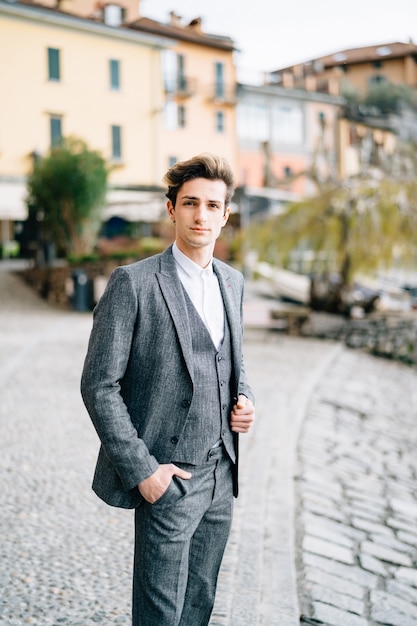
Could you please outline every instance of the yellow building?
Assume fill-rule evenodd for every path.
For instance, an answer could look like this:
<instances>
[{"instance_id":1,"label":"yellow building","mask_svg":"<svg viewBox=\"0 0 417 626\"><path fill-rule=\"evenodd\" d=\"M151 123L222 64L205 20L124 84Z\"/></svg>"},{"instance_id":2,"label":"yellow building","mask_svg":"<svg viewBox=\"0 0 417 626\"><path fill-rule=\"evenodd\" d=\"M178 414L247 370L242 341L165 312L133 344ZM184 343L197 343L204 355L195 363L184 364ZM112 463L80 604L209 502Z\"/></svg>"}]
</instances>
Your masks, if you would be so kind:
<instances>
[{"instance_id":1,"label":"yellow building","mask_svg":"<svg viewBox=\"0 0 417 626\"><path fill-rule=\"evenodd\" d=\"M169 23L165 25L142 16L128 27L139 32L162 36L171 39L173 47L162 51L163 86L165 97L162 122L163 130L160 153L160 168L163 173L169 165L203 151L209 151L220 154L229 160L233 169L237 171L236 105L236 70L234 60L234 45L231 38L209 35L203 31L201 20L197 18L184 25L180 17L171 11Z\"/></svg>"},{"instance_id":2,"label":"yellow building","mask_svg":"<svg viewBox=\"0 0 417 626\"><path fill-rule=\"evenodd\" d=\"M132 220L153 221L164 211L164 197L161 186L163 174L171 164L203 151L217 152L229 159L234 168L237 163L236 150L234 45L231 39L204 34L199 18L185 26L173 13L169 24L162 24L139 16L139 2L126 0L121 4L98 4L92 0L61 0L58 5L52 0L43 0L42 4L4 2L0 0L0 72L3 96L0 100L0 219L3 223L0 238L5 243L13 238L13 221L25 219L27 214L25 203L25 180L36 158L44 154L63 137L74 135L85 140L90 148L100 151L112 166L105 219L116 215Z\"/></svg>"},{"instance_id":3,"label":"yellow building","mask_svg":"<svg viewBox=\"0 0 417 626\"><path fill-rule=\"evenodd\" d=\"M75 135L85 140L90 148L100 151L112 166L110 185L121 187L153 187L161 183L157 151L160 141L160 118L157 113L163 106L163 94L160 70L160 49L168 43L162 37L97 23L43 7L0 2L0 62L2 93L0 100L0 218L3 224L2 241L11 240L10 221L25 219L25 178L33 166L33 159L44 154L64 136Z\"/></svg>"},{"instance_id":4,"label":"yellow building","mask_svg":"<svg viewBox=\"0 0 417 626\"><path fill-rule=\"evenodd\" d=\"M333 90L350 85L364 95L375 85L386 84L406 85L413 89L417 89L417 45L411 41L407 43L395 42L350 49L337 52L272 72L271 76L280 82L291 81L292 86L304 85L306 80L315 84L314 88L320 91L327 90Z\"/></svg>"}]
</instances>

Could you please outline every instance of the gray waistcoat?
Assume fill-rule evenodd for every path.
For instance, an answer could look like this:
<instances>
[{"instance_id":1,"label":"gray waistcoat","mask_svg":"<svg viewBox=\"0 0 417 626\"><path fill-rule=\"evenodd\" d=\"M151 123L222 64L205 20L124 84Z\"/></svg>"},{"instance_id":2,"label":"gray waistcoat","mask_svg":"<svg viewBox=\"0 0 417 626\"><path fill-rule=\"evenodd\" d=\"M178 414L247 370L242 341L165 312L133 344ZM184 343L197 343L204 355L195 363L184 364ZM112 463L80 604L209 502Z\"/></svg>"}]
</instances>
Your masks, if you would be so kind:
<instances>
[{"instance_id":1,"label":"gray waistcoat","mask_svg":"<svg viewBox=\"0 0 417 626\"><path fill-rule=\"evenodd\" d=\"M230 413L233 403L231 392L232 365L230 333L226 317L224 339L219 352L215 347L208 331L202 320L184 289L192 338L194 375L194 393L186 425L177 445L172 461L182 462L197 465L204 461L210 448L221 438L227 451L233 462L235 461L235 454L232 431L230 429Z\"/></svg>"}]
</instances>

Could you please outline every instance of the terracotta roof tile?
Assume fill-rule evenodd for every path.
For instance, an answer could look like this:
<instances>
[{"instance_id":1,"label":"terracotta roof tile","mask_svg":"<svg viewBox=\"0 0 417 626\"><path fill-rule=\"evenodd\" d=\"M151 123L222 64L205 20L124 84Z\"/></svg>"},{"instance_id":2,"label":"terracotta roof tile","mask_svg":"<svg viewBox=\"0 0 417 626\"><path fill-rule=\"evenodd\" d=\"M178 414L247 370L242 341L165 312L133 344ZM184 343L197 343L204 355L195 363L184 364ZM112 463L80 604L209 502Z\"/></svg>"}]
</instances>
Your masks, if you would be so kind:
<instances>
[{"instance_id":1,"label":"terracotta roof tile","mask_svg":"<svg viewBox=\"0 0 417 626\"><path fill-rule=\"evenodd\" d=\"M140 31L198 44L225 50L233 51L235 48L232 38L209 34L193 28L191 25L179 26L161 23L145 17L143 17L124 26L125 27Z\"/></svg>"}]
</instances>

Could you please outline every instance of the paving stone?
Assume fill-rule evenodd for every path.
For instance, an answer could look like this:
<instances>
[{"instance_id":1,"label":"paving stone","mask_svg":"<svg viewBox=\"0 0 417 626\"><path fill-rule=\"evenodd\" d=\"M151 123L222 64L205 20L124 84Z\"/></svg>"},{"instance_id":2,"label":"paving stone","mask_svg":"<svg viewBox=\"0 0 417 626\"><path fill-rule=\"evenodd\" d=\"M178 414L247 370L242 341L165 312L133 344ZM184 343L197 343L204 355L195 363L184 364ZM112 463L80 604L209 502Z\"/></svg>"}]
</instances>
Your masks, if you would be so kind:
<instances>
[{"instance_id":1,"label":"paving stone","mask_svg":"<svg viewBox=\"0 0 417 626\"><path fill-rule=\"evenodd\" d=\"M367 504L362 501L357 501L355 502L350 502L346 503L345 508L349 515L353 517L361 517L369 520L376 523L383 523L386 517L387 512L386 508L375 505L371 503Z\"/></svg>"},{"instance_id":2,"label":"paving stone","mask_svg":"<svg viewBox=\"0 0 417 626\"><path fill-rule=\"evenodd\" d=\"M389 517L386 522L387 525L392 528L402 530L408 533L417 535L417 524L413 524L398 517Z\"/></svg>"},{"instance_id":3,"label":"paving stone","mask_svg":"<svg viewBox=\"0 0 417 626\"><path fill-rule=\"evenodd\" d=\"M306 510L312 513L326 517L331 520L343 523L347 523L349 521L346 513L340 509L330 507L317 503L309 501L304 504Z\"/></svg>"},{"instance_id":4,"label":"paving stone","mask_svg":"<svg viewBox=\"0 0 417 626\"><path fill-rule=\"evenodd\" d=\"M417 588L417 569L413 568L400 567L395 574L395 578L399 581Z\"/></svg>"},{"instance_id":5,"label":"paving stone","mask_svg":"<svg viewBox=\"0 0 417 626\"><path fill-rule=\"evenodd\" d=\"M417 622L417 606L398 597L379 590L373 590L370 597L371 607L371 618L378 622L392 624L392 626L416 626Z\"/></svg>"},{"instance_id":6,"label":"paving stone","mask_svg":"<svg viewBox=\"0 0 417 626\"><path fill-rule=\"evenodd\" d=\"M415 551L413 546L401 541L397 532L397 537L391 536L385 533L370 533L370 540L375 543L379 545L387 547L412 555ZM417 537L413 539L417 544Z\"/></svg>"},{"instance_id":7,"label":"paving stone","mask_svg":"<svg viewBox=\"0 0 417 626\"><path fill-rule=\"evenodd\" d=\"M417 589L404 584L399 583L394 580L388 580L386 584L386 591L391 594L402 598L417 606Z\"/></svg>"},{"instance_id":8,"label":"paving stone","mask_svg":"<svg viewBox=\"0 0 417 626\"><path fill-rule=\"evenodd\" d=\"M331 605L345 611L360 615L364 614L365 606L364 601L335 590L331 587L324 586L317 584L313 584L311 587L311 595L313 602L319 602Z\"/></svg>"},{"instance_id":9,"label":"paving stone","mask_svg":"<svg viewBox=\"0 0 417 626\"><path fill-rule=\"evenodd\" d=\"M313 602L314 613L314 617L322 621L327 626L370 626L367 619L354 614L329 605L318 602Z\"/></svg>"},{"instance_id":10,"label":"paving stone","mask_svg":"<svg viewBox=\"0 0 417 626\"><path fill-rule=\"evenodd\" d=\"M311 524L313 527L322 529L323 533L330 533L324 536L330 536L331 534L335 534L339 536L347 536L350 540L355 541L365 540L367 536L366 532L353 528L352 526L335 521L322 516L319 516L309 512L302 512L301 517L305 525ZM352 545L351 543L347 545Z\"/></svg>"},{"instance_id":11,"label":"paving stone","mask_svg":"<svg viewBox=\"0 0 417 626\"><path fill-rule=\"evenodd\" d=\"M346 488L345 492L345 496L351 501L356 502L362 502L366 505L374 505L380 509L385 509L387 506L386 498L378 493L375 493L375 483L372 489L366 489L354 487L350 487ZM361 486L362 488L362 481Z\"/></svg>"},{"instance_id":12,"label":"paving stone","mask_svg":"<svg viewBox=\"0 0 417 626\"><path fill-rule=\"evenodd\" d=\"M353 549L354 543L353 539L341 531L337 532L324 523L317 522L313 523L306 522L304 525L304 531L306 535L322 539L337 545L347 548ZM338 524L342 527L344 525Z\"/></svg>"},{"instance_id":13,"label":"paving stone","mask_svg":"<svg viewBox=\"0 0 417 626\"><path fill-rule=\"evenodd\" d=\"M409 519L411 524L414 519L417 524L417 502L412 500L408 500L396 498L391 498L390 503L391 506L394 511L402 515L405 519Z\"/></svg>"},{"instance_id":14,"label":"paving stone","mask_svg":"<svg viewBox=\"0 0 417 626\"><path fill-rule=\"evenodd\" d=\"M340 545L312 536L306 535L302 544L303 550L329 558L342 563L353 564L354 560L353 552L351 548L346 548Z\"/></svg>"},{"instance_id":15,"label":"paving stone","mask_svg":"<svg viewBox=\"0 0 417 626\"><path fill-rule=\"evenodd\" d=\"M417 549L417 536L413 534L406 532L402 531L398 531L397 534L398 539L404 544L407 544L415 550Z\"/></svg>"},{"instance_id":16,"label":"paving stone","mask_svg":"<svg viewBox=\"0 0 417 626\"><path fill-rule=\"evenodd\" d=\"M303 560L305 565L325 572L349 581L370 589L376 588L378 584L378 577L371 573L364 570L357 566L346 565L330 559L310 553L305 553L303 556Z\"/></svg>"},{"instance_id":17,"label":"paving stone","mask_svg":"<svg viewBox=\"0 0 417 626\"><path fill-rule=\"evenodd\" d=\"M408 554L402 553L396 550L388 548L379 544L370 541L366 541L361 543L361 549L363 553L371 555L382 561L393 564L405 566L411 566L413 562L411 557Z\"/></svg>"},{"instance_id":18,"label":"paving stone","mask_svg":"<svg viewBox=\"0 0 417 626\"><path fill-rule=\"evenodd\" d=\"M366 593L366 589L363 587L353 582L348 581L344 578L324 572L324 571L309 567L305 568L305 578L308 583L316 583L334 590L334 591L349 595L357 599L363 599Z\"/></svg>"},{"instance_id":19,"label":"paving stone","mask_svg":"<svg viewBox=\"0 0 417 626\"><path fill-rule=\"evenodd\" d=\"M359 554L359 560L362 568L379 576L387 577L388 573L388 569L381 561L370 555L364 554Z\"/></svg>"},{"instance_id":20,"label":"paving stone","mask_svg":"<svg viewBox=\"0 0 417 626\"><path fill-rule=\"evenodd\" d=\"M360 529L369 533L385 534L389 536L393 536L393 531L381 522L376 522L360 517L352 517L352 524L354 528Z\"/></svg>"}]
</instances>

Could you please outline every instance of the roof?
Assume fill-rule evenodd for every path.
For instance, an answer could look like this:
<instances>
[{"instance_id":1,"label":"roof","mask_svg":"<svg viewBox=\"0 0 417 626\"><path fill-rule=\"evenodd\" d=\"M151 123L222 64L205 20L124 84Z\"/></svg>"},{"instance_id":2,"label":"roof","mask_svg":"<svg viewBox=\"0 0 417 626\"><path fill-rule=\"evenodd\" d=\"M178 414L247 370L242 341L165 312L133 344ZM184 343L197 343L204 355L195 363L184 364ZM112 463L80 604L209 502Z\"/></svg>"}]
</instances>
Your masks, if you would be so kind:
<instances>
[{"instance_id":1,"label":"roof","mask_svg":"<svg viewBox=\"0 0 417 626\"><path fill-rule=\"evenodd\" d=\"M325 67L331 67L345 64L364 63L390 58L400 58L415 55L417 59L417 46L413 43L407 43L395 42L351 49L340 51L314 60L321 61Z\"/></svg>"},{"instance_id":2,"label":"roof","mask_svg":"<svg viewBox=\"0 0 417 626\"><path fill-rule=\"evenodd\" d=\"M161 36L215 48L227 51L233 51L235 48L233 40L229 37L221 36L205 33L201 30L201 21L198 17L188 25L183 26L161 23L146 17L142 17L124 26L142 32Z\"/></svg>"},{"instance_id":3,"label":"roof","mask_svg":"<svg viewBox=\"0 0 417 626\"><path fill-rule=\"evenodd\" d=\"M147 45L154 46L156 44L162 47L170 46L170 38L165 38L155 33L124 28L122 24L120 27L114 27L107 24L100 20L88 17L62 10L56 7L52 7L42 4L41 0L20 0L18 1L0 0L0 12L4 14L17 15L30 20L36 19L46 23L65 25L71 28L76 28L82 31L92 33L99 33L109 37L121 39L134 42L140 42Z\"/></svg>"},{"instance_id":4,"label":"roof","mask_svg":"<svg viewBox=\"0 0 417 626\"><path fill-rule=\"evenodd\" d=\"M385 59L390 59L403 58L409 56L414 56L417 60L417 45L412 42L407 43L395 42L355 48L338 51L328 55L308 60L303 63L295 64L289 67L277 69L274 73L279 73L292 70L295 66L302 66L313 65L324 69L339 66L373 62Z\"/></svg>"}]
</instances>

